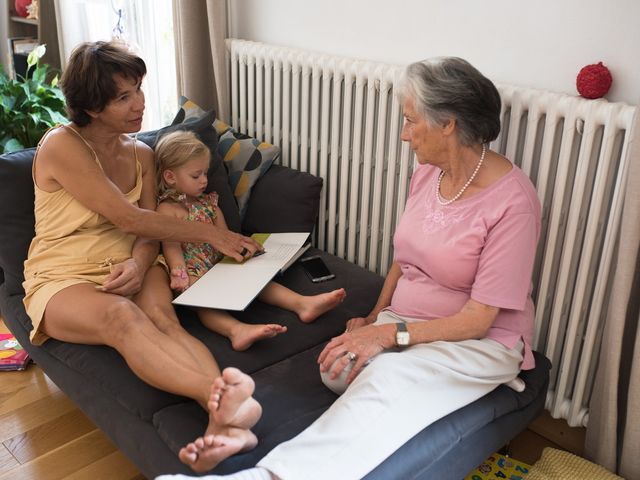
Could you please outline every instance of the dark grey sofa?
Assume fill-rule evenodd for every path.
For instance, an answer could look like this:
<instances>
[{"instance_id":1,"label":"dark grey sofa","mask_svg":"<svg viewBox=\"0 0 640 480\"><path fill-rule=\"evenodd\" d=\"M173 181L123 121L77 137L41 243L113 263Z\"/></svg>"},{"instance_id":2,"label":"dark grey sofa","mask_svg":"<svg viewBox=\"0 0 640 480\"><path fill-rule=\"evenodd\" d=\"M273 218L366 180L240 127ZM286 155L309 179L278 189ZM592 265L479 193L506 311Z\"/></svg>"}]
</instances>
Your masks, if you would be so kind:
<instances>
[{"instance_id":1,"label":"dark grey sofa","mask_svg":"<svg viewBox=\"0 0 640 480\"><path fill-rule=\"evenodd\" d=\"M7 325L41 368L111 439L149 479L164 473L190 472L178 459L176 453L180 447L203 432L207 420L205 412L193 401L152 388L135 377L118 354L108 347L76 345L50 340L40 347L31 346L27 338L32 325L22 306L22 267L33 232L33 188L31 178L31 164L34 151L30 149L0 157L0 310ZM326 341L343 331L346 319L368 313L374 304L383 281L381 277L329 254L312 249L307 254L321 254L337 278L321 284L312 284L296 263L278 281L301 293L316 293L344 286L349 295L340 306L309 325L303 325L293 314L256 301L237 317L246 322L279 322L289 327L286 334L256 344L245 352L234 352L225 339L204 329L190 310L179 308L178 313L186 329L199 338L212 350L221 367L235 366L251 374L257 383L256 396L264 408L264 414L254 430L259 439L257 449L229 458L213 471L226 474L253 465L274 446L294 436L315 420L337 397L320 383L316 359ZM523 429L543 408L548 382L549 361L536 353L537 368L522 375L528 387L521 394L502 386L470 405L455 412L423 430L365 478L370 479L460 479ZM246 231L296 231L312 229L317 211L321 180L275 164L255 185L242 227ZM225 195L225 171L218 158L211 171L211 186ZM233 217L233 202L223 206L232 226L240 227L239 216ZM200 126L191 126L202 135L208 119ZM154 135L143 136L143 140L153 144Z\"/></svg>"}]
</instances>

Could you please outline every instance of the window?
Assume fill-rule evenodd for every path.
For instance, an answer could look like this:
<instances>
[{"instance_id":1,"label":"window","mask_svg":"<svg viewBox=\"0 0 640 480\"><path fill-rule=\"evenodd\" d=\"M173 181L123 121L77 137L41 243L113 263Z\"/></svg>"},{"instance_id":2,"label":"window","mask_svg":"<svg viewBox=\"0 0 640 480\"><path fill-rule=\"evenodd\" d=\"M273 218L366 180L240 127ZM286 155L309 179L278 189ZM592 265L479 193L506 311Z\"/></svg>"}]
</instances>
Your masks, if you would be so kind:
<instances>
[{"instance_id":1,"label":"window","mask_svg":"<svg viewBox=\"0 0 640 480\"><path fill-rule=\"evenodd\" d=\"M154 129L169 124L177 110L177 93L174 50L172 0L56 0L56 9L60 46L64 64L75 46L86 41L107 40L118 37L130 44L145 61L148 72L143 84L146 97L146 109L142 130Z\"/></svg>"}]
</instances>

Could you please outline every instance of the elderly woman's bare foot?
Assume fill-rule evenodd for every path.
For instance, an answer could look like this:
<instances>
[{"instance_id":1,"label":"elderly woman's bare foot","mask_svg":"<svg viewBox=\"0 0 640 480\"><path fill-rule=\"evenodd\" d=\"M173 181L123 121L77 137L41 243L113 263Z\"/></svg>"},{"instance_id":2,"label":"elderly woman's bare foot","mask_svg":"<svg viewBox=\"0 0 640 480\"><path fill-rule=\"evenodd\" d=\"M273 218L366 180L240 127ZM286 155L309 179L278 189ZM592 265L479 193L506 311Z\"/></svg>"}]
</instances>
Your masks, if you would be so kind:
<instances>
[{"instance_id":1,"label":"elderly woman's bare foot","mask_svg":"<svg viewBox=\"0 0 640 480\"><path fill-rule=\"evenodd\" d=\"M231 456L242 451L250 450L257 445L257 439L253 433L247 430L230 427L225 430L225 434L217 435L207 435L198 438L181 449L178 455L181 461L187 465L196 472L205 472L211 470L222 461Z\"/></svg>"},{"instance_id":2,"label":"elderly woman's bare foot","mask_svg":"<svg viewBox=\"0 0 640 480\"><path fill-rule=\"evenodd\" d=\"M283 333L287 331L287 327L277 324L260 324L256 325L252 324L238 324L234 329L230 336L230 340L232 344L232 348L237 351L242 351L246 350L253 345L256 341L274 337L279 334Z\"/></svg>"},{"instance_id":3,"label":"elderly woman's bare foot","mask_svg":"<svg viewBox=\"0 0 640 480\"><path fill-rule=\"evenodd\" d=\"M310 323L317 319L321 315L334 308L344 300L346 296L345 288L340 288L327 293L303 297L304 299L300 307L296 312L303 323Z\"/></svg>"},{"instance_id":4,"label":"elderly woman's bare foot","mask_svg":"<svg viewBox=\"0 0 640 480\"><path fill-rule=\"evenodd\" d=\"M210 427L213 425L218 428L230 426L246 429L252 428L261 416L262 409L258 402L252 397L255 387L253 379L236 368L229 367L224 369L221 376L214 380L209 401L207 405L210 417ZM219 433L213 430L208 429L206 433Z\"/></svg>"}]
</instances>

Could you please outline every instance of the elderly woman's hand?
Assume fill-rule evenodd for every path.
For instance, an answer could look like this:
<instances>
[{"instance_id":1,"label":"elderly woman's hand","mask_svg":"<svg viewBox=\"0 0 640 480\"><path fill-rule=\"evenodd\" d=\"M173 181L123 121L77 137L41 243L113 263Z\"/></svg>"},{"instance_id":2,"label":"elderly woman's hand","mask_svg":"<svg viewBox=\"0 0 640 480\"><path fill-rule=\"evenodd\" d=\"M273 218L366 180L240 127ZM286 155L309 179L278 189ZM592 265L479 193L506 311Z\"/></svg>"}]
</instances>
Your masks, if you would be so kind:
<instances>
[{"instance_id":1,"label":"elderly woman's hand","mask_svg":"<svg viewBox=\"0 0 640 480\"><path fill-rule=\"evenodd\" d=\"M105 292L125 296L130 296L136 294L141 290L145 273L139 266L135 259L129 258L123 262L113 265L110 273L106 278L100 289Z\"/></svg>"},{"instance_id":2,"label":"elderly woman's hand","mask_svg":"<svg viewBox=\"0 0 640 480\"><path fill-rule=\"evenodd\" d=\"M375 317L372 318L368 316L369 317L354 317L347 321L346 326L346 332L350 332L354 330L373 323L375 321Z\"/></svg>"},{"instance_id":3,"label":"elderly woman's hand","mask_svg":"<svg viewBox=\"0 0 640 480\"><path fill-rule=\"evenodd\" d=\"M320 354L318 360L322 372L330 371L330 378L335 380L349 364L354 363L346 380L347 384L351 383L368 361L383 350L391 348L395 345L395 325L391 324L367 325L334 338L329 342Z\"/></svg>"},{"instance_id":4,"label":"elderly woman's hand","mask_svg":"<svg viewBox=\"0 0 640 480\"><path fill-rule=\"evenodd\" d=\"M229 256L240 262L253 256L256 252L263 249L261 245L253 239L222 228L217 228L216 233L210 243L212 246L225 255Z\"/></svg>"}]
</instances>

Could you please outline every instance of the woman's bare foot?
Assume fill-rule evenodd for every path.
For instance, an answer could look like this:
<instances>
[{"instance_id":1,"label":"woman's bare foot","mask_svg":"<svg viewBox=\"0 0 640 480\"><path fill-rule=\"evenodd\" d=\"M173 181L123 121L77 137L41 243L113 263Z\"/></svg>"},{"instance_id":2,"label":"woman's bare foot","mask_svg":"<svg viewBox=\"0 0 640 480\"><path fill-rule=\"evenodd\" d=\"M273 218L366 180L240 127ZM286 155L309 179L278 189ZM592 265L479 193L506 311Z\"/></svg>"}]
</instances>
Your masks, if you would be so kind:
<instances>
[{"instance_id":1,"label":"woman's bare foot","mask_svg":"<svg viewBox=\"0 0 640 480\"><path fill-rule=\"evenodd\" d=\"M274 337L279 334L283 333L287 331L287 327L277 324L258 324L258 325L239 323L233 330L229 338L233 349L237 351L242 351L246 350L253 345L256 341Z\"/></svg>"},{"instance_id":2,"label":"woman's bare foot","mask_svg":"<svg viewBox=\"0 0 640 480\"><path fill-rule=\"evenodd\" d=\"M224 369L221 376L214 380L209 401L207 406L209 411L210 423L218 427L231 426L249 430L260 418L262 411L261 407L252 396L255 386L253 379L236 368L230 367ZM221 433L215 429L211 431L207 429L207 433Z\"/></svg>"},{"instance_id":3,"label":"woman's bare foot","mask_svg":"<svg viewBox=\"0 0 640 480\"><path fill-rule=\"evenodd\" d=\"M187 465L196 472L206 472L216 467L220 462L233 455L242 451L252 450L257 444L257 439L253 433L247 430L230 427L226 429L226 435L206 435L197 439L181 449L178 455L181 461Z\"/></svg>"},{"instance_id":4,"label":"woman's bare foot","mask_svg":"<svg viewBox=\"0 0 640 480\"><path fill-rule=\"evenodd\" d=\"M255 386L253 379L236 368L228 367L222 371L222 376L215 379L211 388L210 398L207 405L209 412L209 424L204 436L198 438L184 447L179 452L179 457L181 461L197 472L204 472L213 468L219 463L230 456L242 451L250 450L257 445L257 438L249 429L255 425L261 416L262 408L252 396Z\"/></svg>"},{"instance_id":5,"label":"woman's bare foot","mask_svg":"<svg viewBox=\"0 0 640 480\"><path fill-rule=\"evenodd\" d=\"M301 306L296 311L301 321L305 323L310 323L317 319L321 315L334 308L344 300L346 296L346 292L343 287L327 293L310 296L304 296Z\"/></svg>"}]
</instances>

